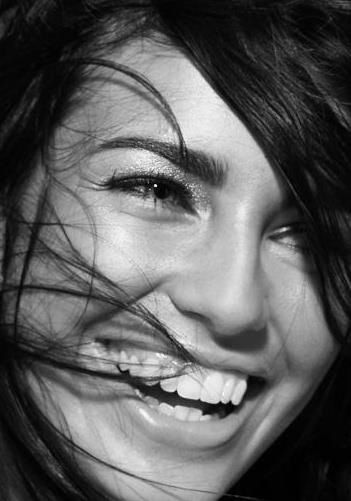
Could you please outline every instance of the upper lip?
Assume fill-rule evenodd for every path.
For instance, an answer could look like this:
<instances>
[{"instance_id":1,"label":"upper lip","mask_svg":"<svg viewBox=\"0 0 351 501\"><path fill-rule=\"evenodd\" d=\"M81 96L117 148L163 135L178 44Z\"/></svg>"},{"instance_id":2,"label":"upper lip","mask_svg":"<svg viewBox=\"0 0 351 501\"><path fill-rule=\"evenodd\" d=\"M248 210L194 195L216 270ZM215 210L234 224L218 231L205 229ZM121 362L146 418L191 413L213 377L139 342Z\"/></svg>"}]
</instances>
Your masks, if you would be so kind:
<instances>
[{"instance_id":1,"label":"upper lip","mask_svg":"<svg viewBox=\"0 0 351 501\"><path fill-rule=\"evenodd\" d=\"M178 360L182 361L181 353L163 336L155 334L156 328L139 318L131 314L117 314L113 309L110 313L105 311L98 315L94 312L91 319L83 328L85 340L93 340L98 343L106 339L116 342L121 342L121 346L138 347L146 351L163 352L168 354ZM203 337L199 331L197 337L208 341L192 343L195 338L187 337L185 333L182 340L176 334L175 337L183 347L194 359L199 366L223 372L237 372L269 381L272 377L272 369L276 364L269 364L269 350L267 345L254 349L225 348L216 343L215 339L209 340L205 332ZM167 322L163 323L168 331ZM184 363L189 362L183 358ZM174 332L170 327L169 332Z\"/></svg>"},{"instance_id":2,"label":"upper lip","mask_svg":"<svg viewBox=\"0 0 351 501\"><path fill-rule=\"evenodd\" d=\"M255 357L242 354L233 350L229 352L220 348L211 350L204 349L203 346L200 351L195 347L191 345L183 345L185 350L189 352L198 366L226 373L234 372L253 377L265 380L269 379L269 372L266 364L262 363L261 357ZM163 350L159 345L155 344L154 349L152 349L152 345L145 346L145 351L162 353L163 352L167 354L172 358L172 356L181 363L182 361L173 350L169 353L167 350ZM96 338L95 342L102 342L106 340L116 341L116 338L109 338L107 335L106 338ZM133 344L129 344L129 350L133 350ZM144 349L136 345L134 349ZM120 349L124 349L123 344Z\"/></svg>"},{"instance_id":3,"label":"upper lip","mask_svg":"<svg viewBox=\"0 0 351 501\"><path fill-rule=\"evenodd\" d=\"M223 372L238 372L249 376L267 380L271 379L272 366L267 359L267 346L256 351L223 348L214 341L195 344L187 341L185 336L183 340L178 340L182 346L193 358L196 364L213 370L217 370ZM187 363L189 361L181 357L181 353L174 347L162 336L155 336L155 329L150 325L143 323L138 319L132 318L118 318L118 322L114 322L109 316L107 323L101 325L98 321L99 327L97 332L95 321L88 329L92 331L88 338L93 338L95 342L102 343L106 340L121 343L121 349L127 348L145 349L145 351L156 352L168 354L181 362Z\"/></svg>"},{"instance_id":4,"label":"upper lip","mask_svg":"<svg viewBox=\"0 0 351 501\"><path fill-rule=\"evenodd\" d=\"M267 380L271 378L271 370L266 358L263 353L244 353L234 349L230 350L224 349L216 345L212 345L208 347L204 346L199 347L189 344L183 344L185 350L187 350L194 358L198 365L223 372L238 372L249 376Z\"/></svg>"},{"instance_id":5,"label":"upper lip","mask_svg":"<svg viewBox=\"0 0 351 501\"><path fill-rule=\"evenodd\" d=\"M209 357L201 355L196 357L200 364L213 370L216 370L227 373L234 372L241 373L248 376L267 380L269 377L268 370L262 365L251 359L244 358L236 353L232 353L225 357L217 356L213 354Z\"/></svg>"}]
</instances>

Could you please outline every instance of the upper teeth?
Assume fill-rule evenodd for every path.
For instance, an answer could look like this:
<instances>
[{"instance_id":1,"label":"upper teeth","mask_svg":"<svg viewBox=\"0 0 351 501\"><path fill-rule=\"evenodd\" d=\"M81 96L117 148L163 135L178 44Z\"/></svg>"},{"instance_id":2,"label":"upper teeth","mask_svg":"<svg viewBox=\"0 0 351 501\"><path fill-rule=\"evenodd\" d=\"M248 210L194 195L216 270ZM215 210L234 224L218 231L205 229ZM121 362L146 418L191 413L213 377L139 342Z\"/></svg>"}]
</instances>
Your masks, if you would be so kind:
<instances>
[{"instance_id":1,"label":"upper teeth","mask_svg":"<svg viewBox=\"0 0 351 501\"><path fill-rule=\"evenodd\" d=\"M131 354L124 350L114 353L114 360L120 369L124 371L128 370L131 375L143 378L152 377L156 379L144 382L149 385L154 385L159 382L162 389L167 392L177 392L180 397L195 400L200 400L207 403L216 404L221 402L225 404L232 402L233 405L239 405L241 402L247 389L247 382L248 376L241 373L229 374L204 368L193 373L170 377L166 379L161 379L170 375L170 368L178 369L178 373L181 366L176 360L162 353L150 353L134 350Z\"/></svg>"}]
</instances>

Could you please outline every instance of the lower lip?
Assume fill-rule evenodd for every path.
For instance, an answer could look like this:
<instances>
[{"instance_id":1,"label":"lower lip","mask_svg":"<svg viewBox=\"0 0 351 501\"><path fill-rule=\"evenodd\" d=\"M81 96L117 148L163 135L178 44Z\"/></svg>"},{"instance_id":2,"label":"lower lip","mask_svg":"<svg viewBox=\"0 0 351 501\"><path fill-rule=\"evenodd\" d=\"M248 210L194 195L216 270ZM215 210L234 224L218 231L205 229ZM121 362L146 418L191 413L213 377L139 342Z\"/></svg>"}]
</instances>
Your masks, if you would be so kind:
<instances>
[{"instance_id":1,"label":"lower lip","mask_svg":"<svg viewBox=\"0 0 351 501\"><path fill-rule=\"evenodd\" d=\"M129 408L131 412L131 419L136 422L136 425L142 428L147 436L154 441L174 447L185 449L203 449L216 448L227 445L234 440L245 424L246 427L248 419L258 404L259 394L252 399L244 400L242 404L227 416L223 418L214 418L204 421L182 421L170 416L161 413L144 402L135 392L135 396L129 399L125 403Z\"/></svg>"}]
</instances>

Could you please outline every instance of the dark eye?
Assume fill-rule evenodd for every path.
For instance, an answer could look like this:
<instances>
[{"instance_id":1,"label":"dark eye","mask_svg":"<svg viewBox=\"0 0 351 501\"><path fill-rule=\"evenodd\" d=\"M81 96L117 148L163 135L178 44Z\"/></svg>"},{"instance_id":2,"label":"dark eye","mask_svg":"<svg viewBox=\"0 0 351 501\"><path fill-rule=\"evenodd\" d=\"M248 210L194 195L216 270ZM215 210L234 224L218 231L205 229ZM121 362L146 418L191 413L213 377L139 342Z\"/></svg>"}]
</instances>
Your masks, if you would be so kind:
<instances>
[{"instance_id":1,"label":"dark eye","mask_svg":"<svg viewBox=\"0 0 351 501\"><path fill-rule=\"evenodd\" d=\"M176 200L179 195L179 190L176 190L174 186L173 188L164 182L160 181L156 182L152 180L149 184L147 181L144 185L139 185L140 191L144 197L150 196L154 198L155 204L159 200L163 201L169 199Z\"/></svg>"},{"instance_id":2,"label":"dark eye","mask_svg":"<svg viewBox=\"0 0 351 501\"><path fill-rule=\"evenodd\" d=\"M171 195L171 191L168 186L158 183L154 183L153 186L153 190L156 198L163 200L167 198Z\"/></svg>"}]
</instances>

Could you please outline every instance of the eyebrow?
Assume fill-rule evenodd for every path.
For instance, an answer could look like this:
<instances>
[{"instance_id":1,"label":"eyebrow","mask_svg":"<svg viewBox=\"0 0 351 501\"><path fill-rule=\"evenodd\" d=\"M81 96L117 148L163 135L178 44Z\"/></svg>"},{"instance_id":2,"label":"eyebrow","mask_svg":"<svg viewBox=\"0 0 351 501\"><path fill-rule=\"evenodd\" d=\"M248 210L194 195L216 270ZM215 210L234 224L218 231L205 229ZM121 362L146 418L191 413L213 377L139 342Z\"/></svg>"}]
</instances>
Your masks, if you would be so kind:
<instances>
[{"instance_id":1,"label":"eyebrow","mask_svg":"<svg viewBox=\"0 0 351 501\"><path fill-rule=\"evenodd\" d=\"M185 148L185 152L181 145L171 142L158 140L148 137L117 137L101 142L98 146L95 152L118 148L146 150L165 159L181 169L184 173L193 175L213 187L221 187L225 183L227 176L228 166L224 160L215 157L201 150Z\"/></svg>"}]
</instances>

